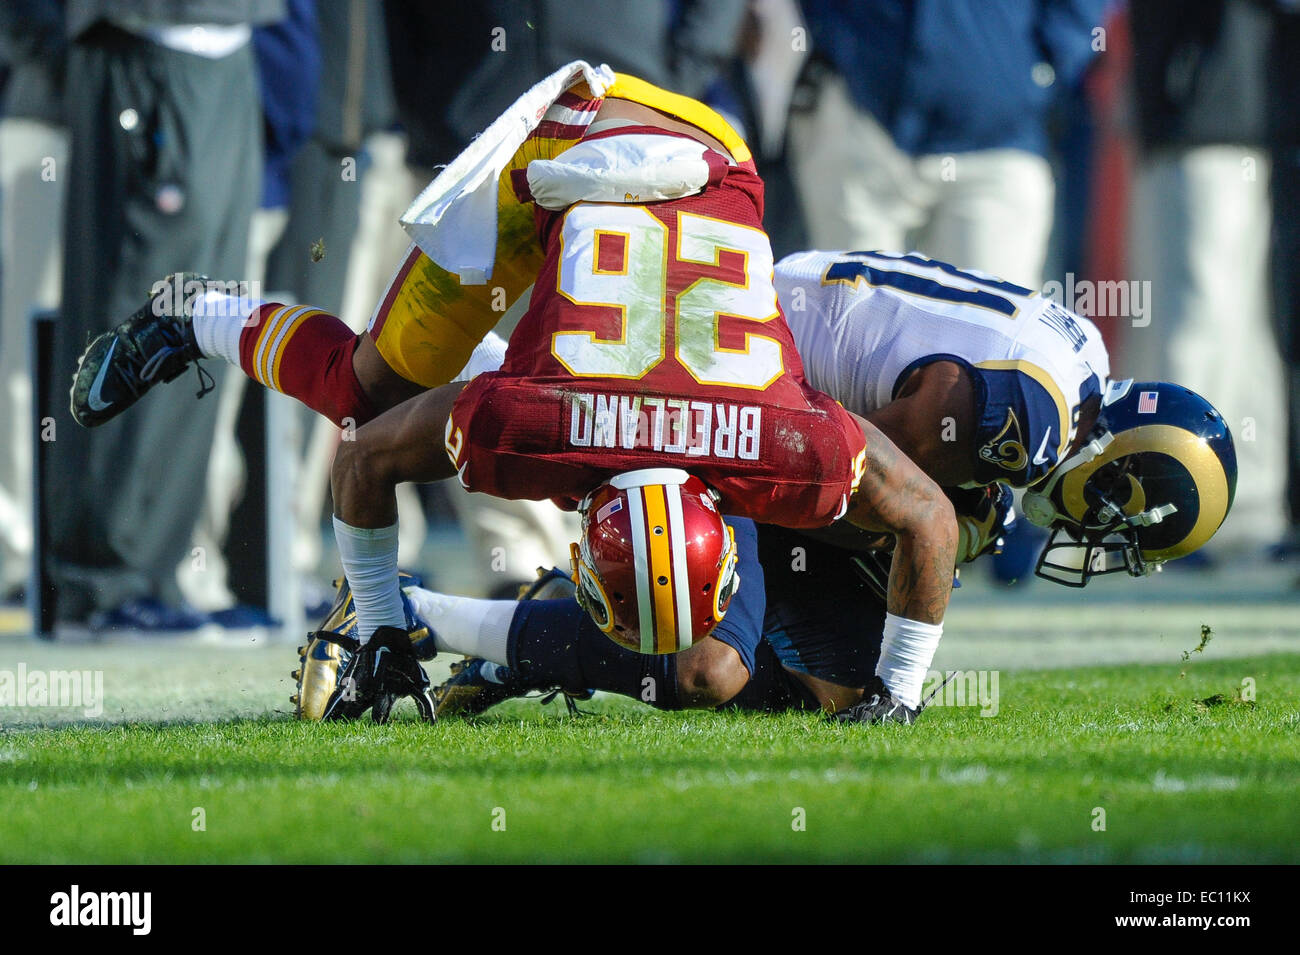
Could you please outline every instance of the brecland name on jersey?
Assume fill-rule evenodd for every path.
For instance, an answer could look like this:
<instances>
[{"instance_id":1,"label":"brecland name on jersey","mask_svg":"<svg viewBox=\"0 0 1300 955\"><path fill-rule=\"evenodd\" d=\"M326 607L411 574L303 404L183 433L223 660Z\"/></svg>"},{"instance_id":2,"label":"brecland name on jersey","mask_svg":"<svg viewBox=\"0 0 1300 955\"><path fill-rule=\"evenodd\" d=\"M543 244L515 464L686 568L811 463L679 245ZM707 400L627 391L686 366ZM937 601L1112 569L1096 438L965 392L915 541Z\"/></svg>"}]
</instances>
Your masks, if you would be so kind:
<instances>
[{"instance_id":1,"label":"brecland name on jersey","mask_svg":"<svg viewBox=\"0 0 1300 955\"><path fill-rule=\"evenodd\" d=\"M583 392L571 394L569 399L570 419L568 443L577 448L620 448L624 450L649 450L692 457L711 457L717 459L758 460L760 453L762 410L760 406L680 397Z\"/></svg>"}]
</instances>

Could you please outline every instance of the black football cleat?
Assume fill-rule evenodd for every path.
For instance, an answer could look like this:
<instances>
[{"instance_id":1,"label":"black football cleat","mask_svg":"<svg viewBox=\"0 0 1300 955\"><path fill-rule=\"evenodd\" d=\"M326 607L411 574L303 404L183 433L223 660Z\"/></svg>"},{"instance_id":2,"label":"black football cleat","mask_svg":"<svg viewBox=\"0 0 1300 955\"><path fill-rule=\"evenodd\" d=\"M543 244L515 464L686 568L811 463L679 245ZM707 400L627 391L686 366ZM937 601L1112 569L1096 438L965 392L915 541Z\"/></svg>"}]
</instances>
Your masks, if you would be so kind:
<instances>
[{"instance_id":1,"label":"black football cleat","mask_svg":"<svg viewBox=\"0 0 1300 955\"><path fill-rule=\"evenodd\" d=\"M408 631L395 627L379 627L366 644L360 646L355 638L334 634L318 634L323 640L340 643L351 655L339 677L338 685L325 705L322 719L328 721L357 719L370 709L373 722L386 723L397 700L403 697L412 697L424 722L433 722L436 718L428 677L417 659Z\"/></svg>"},{"instance_id":2,"label":"black football cleat","mask_svg":"<svg viewBox=\"0 0 1300 955\"><path fill-rule=\"evenodd\" d=\"M508 668L480 658L467 658L452 663L449 678L434 690L435 713L440 718L446 716L473 717L508 699L525 696L531 689L517 684L513 679Z\"/></svg>"},{"instance_id":3,"label":"black football cleat","mask_svg":"<svg viewBox=\"0 0 1300 955\"><path fill-rule=\"evenodd\" d=\"M840 723L857 723L876 724L886 722L894 722L910 725L915 722L923 707L908 707L894 699L890 691L878 676L873 676L866 688L862 700L851 706L835 713L831 718Z\"/></svg>"},{"instance_id":4,"label":"black football cleat","mask_svg":"<svg viewBox=\"0 0 1300 955\"><path fill-rule=\"evenodd\" d=\"M506 700L529 696L542 688L521 683L514 678L509 668L480 658L466 658L451 664L449 679L433 690L436 717L453 716L465 718L473 717ZM595 695L593 690L571 691L556 688L543 692L540 702L544 705L561 696L571 716L581 715L576 704L590 699Z\"/></svg>"},{"instance_id":5,"label":"black football cleat","mask_svg":"<svg viewBox=\"0 0 1300 955\"><path fill-rule=\"evenodd\" d=\"M87 428L101 425L126 410L156 384L173 380L192 364L203 357L194 338L190 309L194 298L201 293L206 277L184 272L157 284L147 302L130 317L113 329L96 337L81 355L71 391L71 412L77 423ZM214 388L212 377L196 364L199 376L199 398Z\"/></svg>"}]
</instances>

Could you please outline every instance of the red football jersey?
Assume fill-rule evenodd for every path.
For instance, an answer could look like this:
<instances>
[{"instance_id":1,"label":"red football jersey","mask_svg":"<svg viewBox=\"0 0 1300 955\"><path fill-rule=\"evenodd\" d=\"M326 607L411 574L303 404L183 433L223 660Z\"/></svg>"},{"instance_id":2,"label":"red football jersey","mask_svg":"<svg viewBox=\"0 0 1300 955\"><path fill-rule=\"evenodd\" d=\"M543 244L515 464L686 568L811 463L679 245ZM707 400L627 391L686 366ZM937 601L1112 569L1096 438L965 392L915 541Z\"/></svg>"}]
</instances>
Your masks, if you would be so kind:
<instances>
[{"instance_id":1,"label":"red football jersey","mask_svg":"<svg viewBox=\"0 0 1300 955\"><path fill-rule=\"evenodd\" d=\"M762 183L750 162L735 166L719 165L713 181L700 195L653 204L579 203L558 214L538 209L537 222L546 257L527 310L511 338L501 371L476 377L457 400L447 430L447 449L466 488L508 498L555 498L571 505L600 482L622 471L666 465L686 469L721 493L723 512L792 527L824 526L842 513L862 474L864 438L856 422L836 401L806 384L800 359L776 299L770 242L761 228Z\"/></svg>"}]
</instances>

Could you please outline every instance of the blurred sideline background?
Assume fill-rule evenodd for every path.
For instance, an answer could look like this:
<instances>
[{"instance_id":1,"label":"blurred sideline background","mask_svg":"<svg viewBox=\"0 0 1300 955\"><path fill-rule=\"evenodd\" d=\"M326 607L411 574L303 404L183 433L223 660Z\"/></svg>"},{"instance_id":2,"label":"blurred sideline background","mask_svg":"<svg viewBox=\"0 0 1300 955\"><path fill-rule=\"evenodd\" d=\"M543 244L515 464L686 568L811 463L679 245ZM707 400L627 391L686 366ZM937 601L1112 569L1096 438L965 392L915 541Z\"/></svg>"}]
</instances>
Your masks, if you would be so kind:
<instances>
[{"instance_id":1,"label":"blurred sideline background","mask_svg":"<svg viewBox=\"0 0 1300 955\"><path fill-rule=\"evenodd\" d=\"M180 380L106 428L82 433L67 414L66 383L82 343L129 314L157 278L182 269L262 283L263 298L319 305L361 331L408 242L396 219L429 178L533 81L573 58L601 62L710 103L748 136L767 184L766 222L777 256L805 248L916 250L1039 289L1095 320L1109 341L1115 377L1172 379L1201 393L1222 410L1236 437L1240 474L1235 510L1206 550L1145 581L1099 579L1084 594L1031 577L1041 538L1026 526L1001 557L964 569L937 666L1061 666L1092 662L1175 661L1211 625L1215 651L1243 655L1297 647L1300 519L1300 5L1289 0L908 2L904 0L535 0L452 5L370 0L176 0L163 20L148 0L6 0L0 19L0 661L58 659L55 647L34 646L24 601L33 570L32 425L49 425L53 451L45 488L51 545L44 570L58 585L58 636L79 646L86 665L145 666L210 667L219 713L287 709L287 666L218 649L273 643L264 566L264 396L235 373L199 403ZM548 505L498 502L451 484L403 490L401 562L439 590L509 596L541 565L566 564L574 520ZM328 466L338 430L296 409L293 569L309 624L323 611L339 568L329 528ZM37 394L27 372L32 314L58 316L49 394ZM234 703L216 674L235 670L256 676ZM184 122L213 133L197 149L184 138ZM122 105L108 90L138 90L138 105ZM106 224L105 208L129 211Z\"/></svg>"}]
</instances>

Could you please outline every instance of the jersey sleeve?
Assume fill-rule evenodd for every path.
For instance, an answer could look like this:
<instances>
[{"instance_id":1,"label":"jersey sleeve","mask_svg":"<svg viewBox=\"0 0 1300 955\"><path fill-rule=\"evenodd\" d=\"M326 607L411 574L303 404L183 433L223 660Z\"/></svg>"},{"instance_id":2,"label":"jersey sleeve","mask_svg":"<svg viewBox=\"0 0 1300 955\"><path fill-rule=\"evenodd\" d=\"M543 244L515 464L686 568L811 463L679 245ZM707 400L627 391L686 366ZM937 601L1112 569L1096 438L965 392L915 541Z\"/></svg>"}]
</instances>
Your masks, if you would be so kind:
<instances>
[{"instance_id":1,"label":"jersey sleeve","mask_svg":"<svg viewBox=\"0 0 1300 955\"><path fill-rule=\"evenodd\" d=\"M1072 422L1070 407L1059 385L1045 369L1025 360L982 361L973 367L977 387L978 415L977 420L975 480L982 484L1001 481L1016 487L1026 487L1046 476L1061 459L1069 443Z\"/></svg>"}]
</instances>

